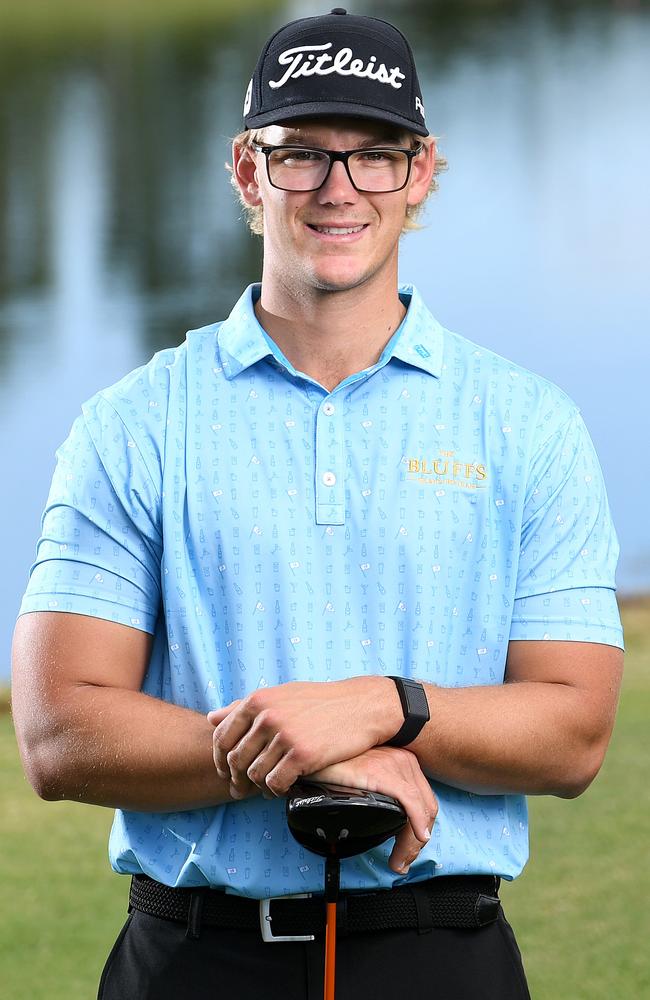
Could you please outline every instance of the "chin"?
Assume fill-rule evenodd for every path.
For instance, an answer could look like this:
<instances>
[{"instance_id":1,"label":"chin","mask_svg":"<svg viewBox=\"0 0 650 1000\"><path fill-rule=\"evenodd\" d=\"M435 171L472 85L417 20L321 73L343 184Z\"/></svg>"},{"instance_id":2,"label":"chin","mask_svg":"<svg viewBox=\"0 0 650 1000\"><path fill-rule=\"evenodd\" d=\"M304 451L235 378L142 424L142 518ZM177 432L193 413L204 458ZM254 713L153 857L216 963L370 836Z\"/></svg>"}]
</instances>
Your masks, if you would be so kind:
<instances>
[{"instance_id":1,"label":"chin","mask_svg":"<svg viewBox=\"0 0 650 1000\"><path fill-rule=\"evenodd\" d=\"M315 288L323 291L338 292L347 291L358 287L362 285L372 277L372 273L365 271L361 273L348 272L316 272L312 274L312 282Z\"/></svg>"}]
</instances>

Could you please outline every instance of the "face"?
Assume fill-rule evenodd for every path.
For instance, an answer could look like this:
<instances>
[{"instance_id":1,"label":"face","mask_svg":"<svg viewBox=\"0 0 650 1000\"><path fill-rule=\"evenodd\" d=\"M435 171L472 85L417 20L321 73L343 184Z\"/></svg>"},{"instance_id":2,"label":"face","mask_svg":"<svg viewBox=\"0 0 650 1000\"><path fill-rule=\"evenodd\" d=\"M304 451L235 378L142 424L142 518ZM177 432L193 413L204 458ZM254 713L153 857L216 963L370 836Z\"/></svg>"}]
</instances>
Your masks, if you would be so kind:
<instances>
[{"instance_id":1,"label":"face","mask_svg":"<svg viewBox=\"0 0 650 1000\"><path fill-rule=\"evenodd\" d=\"M359 193L352 184L343 163L335 161L325 185L315 192L288 192L276 189L269 183L264 154L250 150L234 152L234 168L245 198L252 204L262 204L264 213L264 280L276 279L295 292L308 288L326 291L344 291L375 281L396 281L398 244L407 206L419 203L427 192L433 169L433 148L431 144L413 159L409 181L402 191L387 193ZM410 148L409 134L378 123L337 118L295 122L290 126L267 126L258 142L264 145L292 144L335 150L346 150L384 145ZM331 232L343 229L350 232Z\"/></svg>"}]
</instances>

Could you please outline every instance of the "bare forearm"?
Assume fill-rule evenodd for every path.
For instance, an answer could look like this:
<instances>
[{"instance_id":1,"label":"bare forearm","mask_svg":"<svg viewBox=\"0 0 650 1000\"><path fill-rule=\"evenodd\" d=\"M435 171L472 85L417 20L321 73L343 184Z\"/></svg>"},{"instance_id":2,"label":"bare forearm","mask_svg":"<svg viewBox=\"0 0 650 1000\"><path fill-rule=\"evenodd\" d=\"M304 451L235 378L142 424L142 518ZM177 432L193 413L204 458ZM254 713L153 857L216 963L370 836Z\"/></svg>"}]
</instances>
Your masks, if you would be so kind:
<instances>
[{"instance_id":1,"label":"bare forearm","mask_svg":"<svg viewBox=\"0 0 650 1000\"><path fill-rule=\"evenodd\" d=\"M426 686L432 719L409 748L417 756L422 768L429 777L478 794L516 793L549 794L571 797L584 790L598 771L606 744L601 733L590 724L589 713L585 713L584 696L581 691L561 684L524 682L491 687L448 689Z\"/></svg>"},{"instance_id":2,"label":"bare forearm","mask_svg":"<svg viewBox=\"0 0 650 1000\"><path fill-rule=\"evenodd\" d=\"M77 686L40 725L27 727L19 740L27 774L38 793L47 799L69 799L106 806L142 811L173 811L210 806L231 800L228 783L218 776L212 758L212 727L203 714L173 705L135 691L86 684Z\"/></svg>"}]
</instances>

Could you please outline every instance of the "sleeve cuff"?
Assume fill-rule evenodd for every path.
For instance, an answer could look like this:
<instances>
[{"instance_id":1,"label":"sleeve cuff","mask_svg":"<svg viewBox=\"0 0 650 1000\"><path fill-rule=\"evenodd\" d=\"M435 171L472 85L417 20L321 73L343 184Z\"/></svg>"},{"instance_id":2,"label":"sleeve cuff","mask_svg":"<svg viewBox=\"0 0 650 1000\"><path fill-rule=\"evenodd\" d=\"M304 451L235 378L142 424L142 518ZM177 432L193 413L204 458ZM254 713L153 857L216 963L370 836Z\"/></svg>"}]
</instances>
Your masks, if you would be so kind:
<instances>
[{"instance_id":1,"label":"sleeve cuff","mask_svg":"<svg viewBox=\"0 0 650 1000\"><path fill-rule=\"evenodd\" d=\"M602 643L624 649L622 628L614 591L609 588L592 587L565 590L515 599L510 634L510 640L557 640Z\"/></svg>"},{"instance_id":2,"label":"sleeve cuff","mask_svg":"<svg viewBox=\"0 0 650 1000\"><path fill-rule=\"evenodd\" d=\"M19 611L19 616L28 613L46 611L79 614L102 619L138 629L154 635L158 616L142 610L138 610L113 602L74 592L70 593L27 594L23 599Z\"/></svg>"}]
</instances>

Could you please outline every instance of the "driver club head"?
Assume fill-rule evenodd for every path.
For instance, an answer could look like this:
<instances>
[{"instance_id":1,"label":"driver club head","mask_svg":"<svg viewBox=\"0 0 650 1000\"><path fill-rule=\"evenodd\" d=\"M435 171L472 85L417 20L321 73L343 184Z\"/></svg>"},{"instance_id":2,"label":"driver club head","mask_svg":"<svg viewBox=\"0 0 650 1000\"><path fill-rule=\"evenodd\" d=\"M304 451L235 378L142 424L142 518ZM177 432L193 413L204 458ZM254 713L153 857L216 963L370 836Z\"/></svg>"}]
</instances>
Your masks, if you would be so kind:
<instances>
[{"instance_id":1,"label":"driver club head","mask_svg":"<svg viewBox=\"0 0 650 1000\"><path fill-rule=\"evenodd\" d=\"M360 854L382 843L399 832L407 822L406 814L400 803L393 797L380 793L300 779L289 791L286 809L289 829L296 840L312 852L325 857L345 858Z\"/></svg>"}]
</instances>

